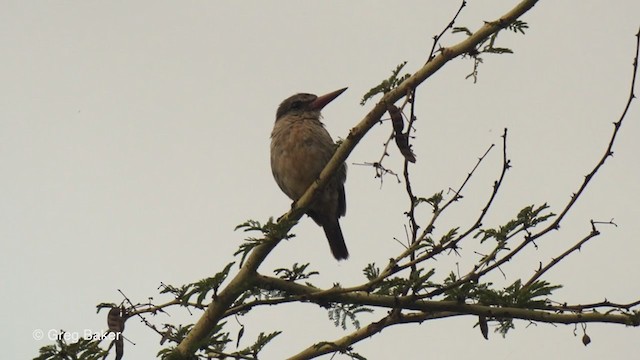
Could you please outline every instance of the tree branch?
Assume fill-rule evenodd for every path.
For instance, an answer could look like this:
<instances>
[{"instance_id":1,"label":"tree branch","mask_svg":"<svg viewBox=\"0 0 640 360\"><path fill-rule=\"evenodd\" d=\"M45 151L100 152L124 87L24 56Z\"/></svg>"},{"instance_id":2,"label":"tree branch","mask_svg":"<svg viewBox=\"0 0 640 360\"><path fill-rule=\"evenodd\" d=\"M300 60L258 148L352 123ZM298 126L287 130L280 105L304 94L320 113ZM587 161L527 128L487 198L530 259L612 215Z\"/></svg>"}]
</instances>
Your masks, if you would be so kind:
<instances>
[{"instance_id":1,"label":"tree branch","mask_svg":"<svg viewBox=\"0 0 640 360\"><path fill-rule=\"evenodd\" d=\"M453 316L477 315L489 318L510 318L550 323L562 323L566 324L591 322L612 323L624 324L630 326L640 326L640 312L619 314L593 312L589 313L573 313L569 314L559 313L555 310L549 311L544 308L535 309L514 307L499 307L477 304L471 304L454 301L440 300L422 300L413 295L401 296L380 295L370 294L362 291L347 293L324 290L272 277L260 275L257 281L263 286L274 289L278 289L294 295L303 295L305 300L324 306L332 302L347 304L355 304L393 309L398 308L409 310L428 312L449 312Z\"/></svg>"},{"instance_id":2,"label":"tree branch","mask_svg":"<svg viewBox=\"0 0 640 360\"><path fill-rule=\"evenodd\" d=\"M360 341L379 333L384 329L393 325L409 323L420 323L424 321L452 316L453 314L442 312L444 313L432 313L428 314L424 313L414 313L408 314L396 313L387 315L381 319L351 333L339 339L332 341L328 341L315 344L307 348L301 352L287 359L289 360L296 360L311 359L326 354L338 351L345 353L350 346Z\"/></svg>"},{"instance_id":3,"label":"tree branch","mask_svg":"<svg viewBox=\"0 0 640 360\"><path fill-rule=\"evenodd\" d=\"M319 176L318 180L311 185L290 211L280 219L279 224L286 224L287 232L302 215L315 196L327 183L364 136L379 120L386 110L388 104L392 104L414 89L447 63L456 57L471 51L482 41L516 20L536 4L538 0L523 0L510 11L495 21L487 22L475 33L456 45L448 48L443 48L440 53L397 87L386 94L382 98L364 118L356 126L352 128L348 136L338 148L330 161ZM223 316L227 308L246 290L253 286L254 278L257 270L260 265L281 239L269 235L264 242L253 249L239 272L217 296L186 337L171 354L172 359L185 359L195 352L203 340L207 338L214 327Z\"/></svg>"}]
</instances>

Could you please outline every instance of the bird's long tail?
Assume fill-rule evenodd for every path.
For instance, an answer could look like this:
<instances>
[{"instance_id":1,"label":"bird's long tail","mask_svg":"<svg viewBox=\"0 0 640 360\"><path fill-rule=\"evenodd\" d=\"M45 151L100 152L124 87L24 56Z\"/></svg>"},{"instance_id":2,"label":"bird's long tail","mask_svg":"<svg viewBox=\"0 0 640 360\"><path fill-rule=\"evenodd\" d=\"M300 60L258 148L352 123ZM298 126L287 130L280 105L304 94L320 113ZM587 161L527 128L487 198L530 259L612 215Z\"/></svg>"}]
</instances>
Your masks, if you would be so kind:
<instances>
[{"instance_id":1,"label":"bird's long tail","mask_svg":"<svg viewBox=\"0 0 640 360\"><path fill-rule=\"evenodd\" d=\"M331 251L334 257L338 260L342 260L347 259L349 255L343 235L339 223L337 219L325 222L322 226L329 243Z\"/></svg>"}]
</instances>

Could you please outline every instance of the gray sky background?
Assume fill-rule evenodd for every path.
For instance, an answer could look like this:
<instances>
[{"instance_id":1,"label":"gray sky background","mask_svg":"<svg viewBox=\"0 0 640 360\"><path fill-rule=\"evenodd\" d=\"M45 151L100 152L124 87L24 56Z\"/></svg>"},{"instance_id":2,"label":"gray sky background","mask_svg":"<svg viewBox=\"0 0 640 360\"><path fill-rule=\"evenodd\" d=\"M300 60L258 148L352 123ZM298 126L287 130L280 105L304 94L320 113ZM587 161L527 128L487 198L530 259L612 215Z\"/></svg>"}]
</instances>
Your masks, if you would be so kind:
<instances>
[{"instance_id":1,"label":"gray sky background","mask_svg":"<svg viewBox=\"0 0 640 360\"><path fill-rule=\"evenodd\" d=\"M434 36L442 30L459 5L458 1L353 2L265 2L161 1L3 1L0 30L0 170L0 256L3 353L29 359L52 340L33 340L33 330L63 329L70 332L106 330L106 312L94 313L98 302L121 302L120 289L135 302L170 300L156 292L160 283L179 285L213 275L228 262L246 234L233 231L236 225L250 218L262 221L285 212L291 204L272 180L269 164L269 136L278 103L295 92L325 93L348 85L350 89L324 110L325 124L334 138L344 137L369 109L358 104L362 94L385 78L403 60L409 72L424 64ZM471 61L456 59L418 90L414 177L414 189L421 197L459 186L480 155L493 143L499 145L502 128L509 127L508 153L513 165L485 225L495 228L513 217L524 205L548 203L557 214L602 154L628 95L640 6L638 1L542 1L523 18L531 26L526 35L502 33L497 44L515 50L513 55L485 56L477 84L463 78L473 69ZM640 183L639 153L640 111L637 100L629 113L611 157L558 231L504 267L488 280L505 286L521 276L528 278L541 262L546 263L590 232L589 220L614 220L618 226L600 226L602 233L544 277L549 281L566 285L551 298L560 302L634 301L640 297L638 254ZM391 126L386 122L374 128L348 159L347 216L341 222L352 258L339 264L333 260L321 230L306 217L294 231L298 237L279 246L261 269L263 273L305 261L322 274L314 279L319 286L353 285L363 281L362 268L374 261L381 265L401 249L393 238L404 239L403 216L407 203L403 185L388 177L381 188L372 168L353 164L378 160ZM628 358L637 348L639 329L593 323L587 327L593 343L585 348L571 326L531 325L520 320L505 340L491 332L490 342L483 340L472 316L391 328L355 347L368 358L453 359ZM285 330L264 352L264 359L280 359L319 341L330 341L348 333L329 322L325 311L310 304L263 309L239 320L247 327L241 346L250 345L260 331ZM437 225L438 237L454 226L470 226L482 207L500 170L501 150L494 148L469 184L464 197ZM515 1L471 1L456 24L473 30L513 8ZM154 358L160 339L136 319L130 319L125 334L138 345L126 344L126 359ZM444 257L433 263L441 279L458 266L464 274L477 258L470 245L461 257ZM152 319L155 323L186 323L198 321L181 308ZM402 159L394 148L385 164L400 172ZM461 34L444 36L442 45L452 45L464 38ZM363 324L381 318L380 313L361 317Z\"/></svg>"}]
</instances>

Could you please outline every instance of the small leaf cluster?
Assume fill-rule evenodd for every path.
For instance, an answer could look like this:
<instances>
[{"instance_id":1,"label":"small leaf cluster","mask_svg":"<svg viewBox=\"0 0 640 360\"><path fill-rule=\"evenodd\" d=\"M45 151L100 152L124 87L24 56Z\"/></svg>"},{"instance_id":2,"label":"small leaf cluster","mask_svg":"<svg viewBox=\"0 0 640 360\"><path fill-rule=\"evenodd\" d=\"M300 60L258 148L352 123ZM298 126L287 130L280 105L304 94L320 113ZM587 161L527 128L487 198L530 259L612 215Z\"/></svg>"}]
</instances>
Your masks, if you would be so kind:
<instances>
[{"instance_id":1,"label":"small leaf cluster","mask_svg":"<svg viewBox=\"0 0 640 360\"><path fill-rule=\"evenodd\" d=\"M247 349L249 349L251 354L257 357L257 354L271 341L277 336L282 333L280 332L282 331L275 331L268 334L261 332L253 345L252 345Z\"/></svg>"},{"instance_id":2,"label":"small leaf cluster","mask_svg":"<svg viewBox=\"0 0 640 360\"><path fill-rule=\"evenodd\" d=\"M446 300L456 301L462 303L470 302L489 306L534 309L546 308L548 301L547 297L556 290L562 287L561 285L552 285L548 282L539 280L525 286L524 287L520 279L501 290L491 289L492 283L477 283L473 281L463 282L456 286L452 286L459 282L457 276L452 272L444 282L444 288L450 287L444 292ZM508 331L515 328L512 318L493 318L492 321L496 321L498 325L495 331L505 336Z\"/></svg>"},{"instance_id":3,"label":"small leaf cluster","mask_svg":"<svg viewBox=\"0 0 640 360\"><path fill-rule=\"evenodd\" d=\"M547 305L547 300L541 298L552 294L552 292L562 287L561 285L552 285L546 281L538 280L527 286L523 286L521 280L519 279L512 284L502 290L498 291L486 288L478 291L476 298L478 302L484 305L500 306L505 307L532 308L540 308Z\"/></svg>"},{"instance_id":4,"label":"small leaf cluster","mask_svg":"<svg viewBox=\"0 0 640 360\"><path fill-rule=\"evenodd\" d=\"M429 198L419 197L414 199L414 203L413 206L416 207L420 204L422 203L426 203L432 206L434 212L438 211L440 203L442 202L444 198L443 195L443 191L439 191L441 192L436 193Z\"/></svg>"},{"instance_id":5,"label":"small leaf cluster","mask_svg":"<svg viewBox=\"0 0 640 360\"><path fill-rule=\"evenodd\" d=\"M536 208L533 205L525 207L517 214L516 218L510 221L496 229L482 229L473 237L476 238L481 237L481 243L489 239L494 239L499 243L504 243L517 232L531 228L545 221L551 217L555 216L554 212L540 215L542 211L548 209L548 205L546 203Z\"/></svg>"},{"instance_id":6,"label":"small leaf cluster","mask_svg":"<svg viewBox=\"0 0 640 360\"><path fill-rule=\"evenodd\" d=\"M378 295L388 295L395 296L404 294L409 290L415 293L434 287L434 283L428 280L435 274L435 269L431 269L425 273L423 268L419 268L412 271L407 279L399 276L386 278L378 282L376 282L373 288L369 289L369 292ZM380 269L370 262L363 271L366 278L370 281L376 280L380 275Z\"/></svg>"},{"instance_id":7,"label":"small leaf cluster","mask_svg":"<svg viewBox=\"0 0 640 360\"><path fill-rule=\"evenodd\" d=\"M446 277L441 287L447 290L443 291L444 296L444 300L453 301L464 303L469 300L473 301L477 301L480 293L488 290L492 283L479 283L472 281L461 282L457 275L452 271L447 278Z\"/></svg>"},{"instance_id":8,"label":"small leaf cluster","mask_svg":"<svg viewBox=\"0 0 640 360\"><path fill-rule=\"evenodd\" d=\"M280 268L274 270L274 273L280 278L287 281L292 281L308 279L312 276L320 273L316 271L312 271L306 272L307 269L310 264L309 263L298 265L298 263L293 263L292 269Z\"/></svg>"},{"instance_id":9,"label":"small leaf cluster","mask_svg":"<svg viewBox=\"0 0 640 360\"><path fill-rule=\"evenodd\" d=\"M520 33L524 35L525 33L525 29L528 29L529 27L527 23L523 21L519 20L515 20L514 22L510 23L507 27L507 29L512 31L516 33Z\"/></svg>"},{"instance_id":10,"label":"small leaf cluster","mask_svg":"<svg viewBox=\"0 0 640 360\"><path fill-rule=\"evenodd\" d=\"M392 75L388 78L384 80L379 84L368 91L363 97L360 104L364 106L369 99L376 95L381 93L385 94L397 87L405 80L410 77L410 74L406 74L399 77L398 76L400 72L407 62L405 61L400 64L392 71Z\"/></svg>"},{"instance_id":11,"label":"small leaf cluster","mask_svg":"<svg viewBox=\"0 0 640 360\"><path fill-rule=\"evenodd\" d=\"M486 288L478 292L477 301L484 305L488 305L504 307L513 307L533 309L538 308L544 308L549 300L540 298L552 295L552 292L562 287L561 285L552 285L545 281L536 281L527 286L523 286L521 280L517 279L514 283L502 290L498 291ZM508 331L515 328L515 326L512 318L494 318L498 325L495 331L504 337Z\"/></svg>"},{"instance_id":12,"label":"small leaf cluster","mask_svg":"<svg viewBox=\"0 0 640 360\"><path fill-rule=\"evenodd\" d=\"M108 354L108 352L99 346L101 340L86 339L81 337L75 343L67 343L63 335L65 331L61 331L54 344L41 347L39 351L39 356L35 357L34 360L64 360L71 359L94 360L104 359Z\"/></svg>"},{"instance_id":13,"label":"small leaf cluster","mask_svg":"<svg viewBox=\"0 0 640 360\"><path fill-rule=\"evenodd\" d=\"M160 293L172 293L184 306L188 305L191 299L195 295L197 295L196 301L197 307L202 307L203 303L209 292L213 292L212 297L216 298L218 289L227 277L231 268L236 262L231 262L226 265L224 269L213 276L198 281L194 283L187 284L180 287L176 287L169 285L164 285Z\"/></svg>"},{"instance_id":14,"label":"small leaf cluster","mask_svg":"<svg viewBox=\"0 0 640 360\"><path fill-rule=\"evenodd\" d=\"M497 37L504 28L517 33L525 34L525 30L529 28L528 24L525 22L520 20L516 20L503 26L500 24L501 28L489 37L484 39L471 51L468 54L474 61L473 71L465 77L474 79L474 83L477 82L478 71L479 65L484 61L480 55L484 53L495 54L510 54L514 51L506 47L500 47L496 46ZM473 34L468 28L464 27L452 27L452 33L463 33L471 37Z\"/></svg>"},{"instance_id":15,"label":"small leaf cluster","mask_svg":"<svg viewBox=\"0 0 640 360\"><path fill-rule=\"evenodd\" d=\"M261 332L253 344L239 350L231 352L227 352L227 346L233 342L229 332L223 329L227 322L223 322L215 326L210 335L198 348L195 354L189 358L194 360L205 359L225 359L229 358L248 359L258 359L259 354L269 342L282 332L278 331L267 334ZM191 323L190 325L184 326L174 329L172 338L178 342L182 341L193 327ZM173 359L175 347L168 347L158 351L158 357L164 360L169 360ZM235 343L237 348L244 333L244 327L242 327L238 333Z\"/></svg>"},{"instance_id":16,"label":"small leaf cluster","mask_svg":"<svg viewBox=\"0 0 640 360\"><path fill-rule=\"evenodd\" d=\"M347 327L347 320L351 321L351 325L357 329L361 328L360 327L360 323L357 318L357 315L361 313L370 313L374 311L370 308L366 307L362 305L355 304L351 304L333 303L328 313L329 319L333 320L335 327L339 326L346 331Z\"/></svg>"},{"instance_id":17,"label":"small leaf cluster","mask_svg":"<svg viewBox=\"0 0 640 360\"><path fill-rule=\"evenodd\" d=\"M245 222L236 226L235 230L241 229L245 232L256 231L260 232L265 236L260 238L252 237L245 239L245 241L234 254L233 256L242 255L239 267L242 267L245 260L251 250L265 241L278 239L289 239L294 237L295 235L287 233L289 230L297 221L282 221L274 222L272 217L263 225L255 220L248 220Z\"/></svg>"},{"instance_id":18,"label":"small leaf cluster","mask_svg":"<svg viewBox=\"0 0 640 360\"><path fill-rule=\"evenodd\" d=\"M404 278L395 276L397 277L386 277L380 281L376 281L374 287L368 290L369 292L380 295L399 295L406 289L409 287L410 281ZM380 276L380 269L373 263L369 263L363 270L365 277L370 281L377 280Z\"/></svg>"}]
</instances>

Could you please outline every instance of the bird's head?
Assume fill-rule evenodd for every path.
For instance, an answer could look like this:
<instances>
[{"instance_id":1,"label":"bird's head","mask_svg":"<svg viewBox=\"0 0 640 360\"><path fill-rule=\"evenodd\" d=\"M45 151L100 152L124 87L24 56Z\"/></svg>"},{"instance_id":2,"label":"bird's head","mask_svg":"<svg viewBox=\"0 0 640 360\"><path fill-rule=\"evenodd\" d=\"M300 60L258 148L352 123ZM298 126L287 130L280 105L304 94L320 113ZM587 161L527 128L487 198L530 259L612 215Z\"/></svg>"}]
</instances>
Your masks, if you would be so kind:
<instances>
[{"instance_id":1,"label":"bird's head","mask_svg":"<svg viewBox=\"0 0 640 360\"><path fill-rule=\"evenodd\" d=\"M276 116L276 121L282 117L287 115L309 113L315 113L319 116L321 109L345 91L347 87L337 90L319 97L313 94L302 93L296 94L286 99L279 105Z\"/></svg>"}]
</instances>

